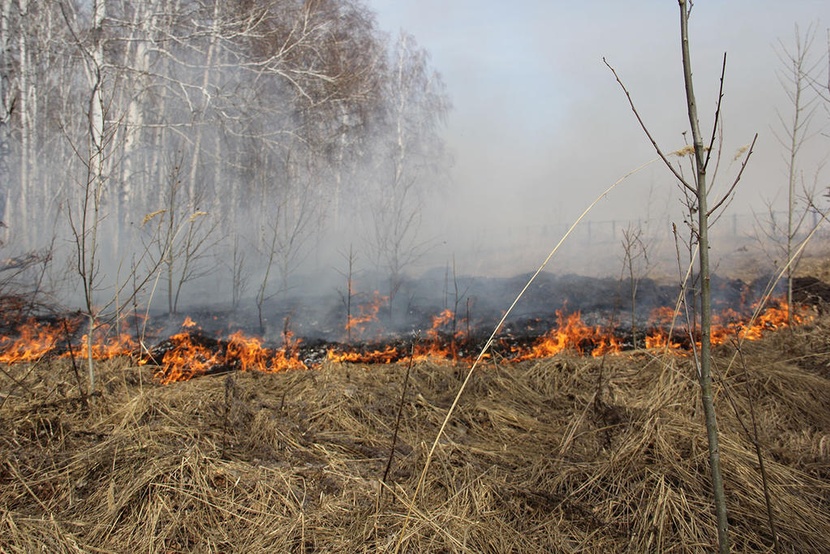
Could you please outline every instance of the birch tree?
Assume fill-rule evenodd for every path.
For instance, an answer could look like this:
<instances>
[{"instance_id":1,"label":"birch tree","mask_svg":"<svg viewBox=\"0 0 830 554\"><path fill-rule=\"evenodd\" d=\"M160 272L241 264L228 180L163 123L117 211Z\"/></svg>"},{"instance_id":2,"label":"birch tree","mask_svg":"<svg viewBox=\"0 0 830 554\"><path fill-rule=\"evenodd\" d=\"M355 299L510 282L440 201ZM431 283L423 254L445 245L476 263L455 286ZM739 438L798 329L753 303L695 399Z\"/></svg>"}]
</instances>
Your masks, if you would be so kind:
<instances>
[{"instance_id":1,"label":"birch tree","mask_svg":"<svg viewBox=\"0 0 830 554\"><path fill-rule=\"evenodd\" d=\"M252 270L268 265L270 236L263 239L262 229L277 230L282 285L323 234L366 208L388 204L406 224L393 231L392 243L381 245L384 265L399 277L419 245L417 215L425 192L443 167L442 143L436 129L448 105L440 80L430 71L425 53L407 38L397 50L376 27L372 13L359 0L322 0L274 2L199 0L59 0L55 2L0 0L0 154L10 179L0 182L1 220L33 246L45 239L33 221L49 220L65 226L75 239L74 252L67 252L85 284L77 288L86 311L92 315L106 303L102 291L118 290L118 267L143 248L141 226L144 216L157 212L169 181L165 160L181 156L178 222L202 211L213 214L224 235L257 244L262 256L245 258ZM233 238L227 242L229 253L241 240ZM149 270L159 259L155 255L143 270Z\"/></svg>"},{"instance_id":2,"label":"birch tree","mask_svg":"<svg viewBox=\"0 0 830 554\"><path fill-rule=\"evenodd\" d=\"M371 212L373 248L379 264L386 272L391 306L403 283L405 270L423 254L424 238L421 234L421 219L426 193L436 190L436 185L445 178L449 163L439 129L451 107L440 76L429 68L427 52L417 45L412 36L402 32L392 50L386 89L386 126L380 146L381 156L377 162L377 186Z\"/></svg>"},{"instance_id":3,"label":"birch tree","mask_svg":"<svg viewBox=\"0 0 830 554\"><path fill-rule=\"evenodd\" d=\"M10 163L12 116L12 112L14 104L14 96L12 84L13 75L12 70L11 41L12 24L11 20L12 0L1 0L0 5L0 221L5 221L9 218L7 211L9 204L10 184L11 180Z\"/></svg>"}]
</instances>

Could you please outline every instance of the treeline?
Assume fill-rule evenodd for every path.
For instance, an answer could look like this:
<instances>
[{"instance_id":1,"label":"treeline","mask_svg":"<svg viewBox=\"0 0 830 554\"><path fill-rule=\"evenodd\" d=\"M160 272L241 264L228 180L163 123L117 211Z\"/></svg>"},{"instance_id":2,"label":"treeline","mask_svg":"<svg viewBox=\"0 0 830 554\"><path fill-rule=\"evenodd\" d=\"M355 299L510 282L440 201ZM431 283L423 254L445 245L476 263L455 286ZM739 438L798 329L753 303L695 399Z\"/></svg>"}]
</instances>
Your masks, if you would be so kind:
<instances>
[{"instance_id":1,"label":"treeline","mask_svg":"<svg viewBox=\"0 0 830 554\"><path fill-rule=\"evenodd\" d=\"M373 13L359 0L53 0L2 0L0 31L0 206L6 252L64 262L65 274L81 285L90 314L108 301L155 279L173 312L187 283L209 272L227 273L227 298L237 304L246 293L260 304L287 286L293 271L331 236L360 241L362 260L388 276L392 294L423 242L420 221L425 194L445 181L449 161L438 130L450 106L441 79L430 67L427 53L406 33L391 37L378 30Z\"/></svg>"}]
</instances>

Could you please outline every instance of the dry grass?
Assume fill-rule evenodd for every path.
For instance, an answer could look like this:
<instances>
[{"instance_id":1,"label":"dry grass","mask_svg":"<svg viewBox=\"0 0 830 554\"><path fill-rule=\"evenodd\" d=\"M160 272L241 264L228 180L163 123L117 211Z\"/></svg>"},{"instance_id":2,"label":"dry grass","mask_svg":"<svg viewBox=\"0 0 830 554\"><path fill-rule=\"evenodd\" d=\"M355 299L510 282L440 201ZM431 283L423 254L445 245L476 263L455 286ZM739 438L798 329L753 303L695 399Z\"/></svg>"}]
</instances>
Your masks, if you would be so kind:
<instances>
[{"instance_id":1,"label":"dry grass","mask_svg":"<svg viewBox=\"0 0 830 554\"><path fill-rule=\"evenodd\" d=\"M66 361L4 368L0 388L5 400L0 410L0 552L386 552L393 551L428 449L460 384L457 367L416 364L404 397L403 416L389 482L383 482L406 367L332 365L313 371L207 377L168 386L152 384L149 370L114 361L101 366L102 394L82 404ZM697 384L687 359L636 352L600 360L565 356L514 365L491 364L476 371L436 455L406 531L402 552L699 552L713 549L716 534L708 480L708 458ZM752 405L758 424L783 552L828 552L830 538L830 319L811 326L779 334L744 348L745 367L727 365L733 354L724 348L714 365L723 379L717 401L722 433L722 455L735 552L772 552L756 453L726 396L727 391L748 427Z\"/></svg>"}]
</instances>

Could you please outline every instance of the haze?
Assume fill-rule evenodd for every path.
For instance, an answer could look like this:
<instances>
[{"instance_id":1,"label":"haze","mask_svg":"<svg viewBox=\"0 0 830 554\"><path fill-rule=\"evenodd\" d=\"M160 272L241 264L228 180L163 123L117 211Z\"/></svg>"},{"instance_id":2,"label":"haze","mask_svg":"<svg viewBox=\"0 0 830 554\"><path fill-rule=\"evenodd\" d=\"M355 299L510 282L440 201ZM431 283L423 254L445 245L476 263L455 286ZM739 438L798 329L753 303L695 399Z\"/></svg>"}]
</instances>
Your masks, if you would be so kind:
<instances>
[{"instance_id":1,"label":"haze","mask_svg":"<svg viewBox=\"0 0 830 554\"><path fill-rule=\"evenodd\" d=\"M630 171L656 156L602 57L616 69L656 138L667 152L683 146L683 133L688 127L681 71L677 3L668 1L622 2L473 1L371 0L381 28L394 34L400 28L410 33L431 53L433 66L442 74L454 105L445 133L455 160L447 213L442 214L447 236L465 238L446 247L456 255L509 235L528 255L518 264L540 261L560 237L535 231L548 226L569 225L602 191ZM812 52L826 78L826 25L830 20L830 4L823 1L773 2L696 2L690 24L695 83L703 132L710 133L723 52L728 54L724 104L724 169L738 149L760 134L755 152L729 211L745 236L771 203L779 210L786 205L786 165L774 131L780 131L776 110L788 119L792 109L777 76L784 68L779 57L780 43L792 48L797 24L803 33L812 24L817 30ZM655 164L622 183L588 215L597 230L602 222L648 219L671 212L671 220L680 223L677 188L664 166ZM812 177L828 153L827 108L820 109L814 121L815 135L801 157L801 169ZM664 221L649 230L659 236L671 234Z\"/></svg>"}]
</instances>

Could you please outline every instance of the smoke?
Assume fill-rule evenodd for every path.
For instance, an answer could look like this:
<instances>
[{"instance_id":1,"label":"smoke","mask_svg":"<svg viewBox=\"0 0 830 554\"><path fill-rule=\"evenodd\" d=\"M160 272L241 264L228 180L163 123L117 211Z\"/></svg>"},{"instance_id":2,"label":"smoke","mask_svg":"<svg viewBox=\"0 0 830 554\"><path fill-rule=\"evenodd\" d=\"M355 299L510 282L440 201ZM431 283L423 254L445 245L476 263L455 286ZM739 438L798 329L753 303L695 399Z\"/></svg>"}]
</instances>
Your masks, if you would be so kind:
<instances>
[{"instance_id":1,"label":"smoke","mask_svg":"<svg viewBox=\"0 0 830 554\"><path fill-rule=\"evenodd\" d=\"M474 279L507 279L535 269L587 205L609 185L655 156L601 58L618 69L657 139L669 151L682 147L686 122L676 29L676 7L665 3L642 7L615 2L568 5L563 3L397 2L317 2L309 20L292 4L271 5L265 18L223 17L230 3L179 3L195 11L164 15L140 2L111 17L102 84L107 112L99 175L90 174L89 107L92 72L83 53L97 34L80 32L76 41L48 5L33 9L32 20L52 21L50 57L26 56L4 60L11 73L2 86L24 86L18 75L34 76L30 89L0 95L44 101L39 106L7 104L0 142L8 145L9 178L6 193L7 255L20 255L50 247L52 266L42 279L34 266L30 275L72 308L85 304L81 272L95 280L93 311L111 312L123 306L151 306L154 312L223 311L242 326L276 338L289 318L308 336L337 334L350 308L358 310L379 295L389 299L381 309L389 328L402 330L459 301L452 289L460 282L484 314L503 298ZM739 167L731 157L758 132L763 135L730 210L714 230L724 267L758 235L759 216L782 202L781 148L769 131L788 104L776 76L775 41L790 38L794 21L805 25L829 10L822 2L781 6L777 3L695 7L693 46L703 125L715 104L722 51L729 51L720 193ZM687 232L679 188L658 162L624 180L575 231L549 268L556 273L618 278L624 268L624 231L640 231L649 249L648 277L677 279L677 244L672 228ZM104 182L99 221L91 227L89 185ZM40 30L14 16L9 27L38 43ZM78 245L96 236L96 256L78 255ZM815 167L820 149L809 144L801 163ZM297 21L311 22L306 35L295 33ZM181 40L152 35L162 28ZM291 49L276 47L296 39Z\"/></svg>"},{"instance_id":2,"label":"smoke","mask_svg":"<svg viewBox=\"0 0 830 554\"><path fill-rule=\"evenodd\" d=\"M568 224L607 186L656 155L629 108L625 96L602 61L603 57L620 73L650 130L667 152L684 146L683 133L688 127L681 71L677 3L668 2L633 3L493 2L406 2L374 0L382 28L408 28L432 54L433 63L446 79L455 106L447 131L448 144L455 154L454 193L444 220L452 222L452 237L466 240L454 248L457 254L469 252L476 242L510 234L507 248L525 251L524 259L511 261L524 269L541 259L558 237L541 237L534 229ZM736 214L741 225L727 249L714 252L723 259L745 244L744 237L757 234L753 212L765 219L771 203L776 210L785 210L786 173L782 157L785 152L774 135L780 132L779 113L786 119L792 108L778 80L783 67L776 53L778 42L792 44L795 24L803 31L812 23L830 20L830 7L823 2L732 2L725 4L696 4L691 17L692 54L702 128L711 129L723 53L728 53L723 110L723 160L714 191L724 193L737 168L731 157L759 132L758 145L728 212ZM624 182L588 216L597 225L654 219L651 231L662 240L672 235L669 220L683 229L683 211L673 178L663 166L655 165ZM567 260L555 270L610 270L586 263L585 257L617 258L607 243L587 255L581 243L578 256ZM801 162L807 173L813 173L826 156L826 139L817 137L803 150ZM812 56L816 61L824 55L823 28L820 22ZM826 116L820 116L815 131L826 128ZM535 242L537 249L529 248L519 236ZM672 247L663 253L673 258ZM494 264L503 267L508 258Z\"/></svg>"}]
</instances>

